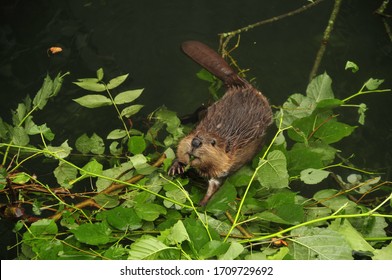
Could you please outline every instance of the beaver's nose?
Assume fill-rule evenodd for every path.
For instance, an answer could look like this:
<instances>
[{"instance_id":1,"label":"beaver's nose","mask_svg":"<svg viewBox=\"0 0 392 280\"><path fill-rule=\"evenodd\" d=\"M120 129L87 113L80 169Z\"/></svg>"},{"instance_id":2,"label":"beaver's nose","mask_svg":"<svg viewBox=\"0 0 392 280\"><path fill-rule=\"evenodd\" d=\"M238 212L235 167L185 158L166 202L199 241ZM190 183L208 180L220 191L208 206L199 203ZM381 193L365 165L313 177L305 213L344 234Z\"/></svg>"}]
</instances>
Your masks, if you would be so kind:
<instances>
[{"instance_id":1,"label":"beaver's nose","mask_svg":"<svg viewBox=\"0 0 392 280\"><path fill-rule=\"evenodd\" d=\"M196 137L192 140L191 144L193 148L197 148L201 146L202 144L201 140L199 139L201 138Z\"/></svg>"}]
</instances>

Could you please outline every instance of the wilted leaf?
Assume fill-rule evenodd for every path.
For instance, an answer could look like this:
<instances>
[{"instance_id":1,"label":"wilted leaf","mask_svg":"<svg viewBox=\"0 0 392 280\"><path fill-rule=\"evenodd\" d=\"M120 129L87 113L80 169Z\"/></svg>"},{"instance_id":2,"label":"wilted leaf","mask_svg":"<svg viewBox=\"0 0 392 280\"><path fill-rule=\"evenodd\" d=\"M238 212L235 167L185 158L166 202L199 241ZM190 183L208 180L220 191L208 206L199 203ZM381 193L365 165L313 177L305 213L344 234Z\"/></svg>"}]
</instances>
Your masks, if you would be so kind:
<instances>
[{"instance_id":1,"label":"wilted leaf","mask_svg":"<svg viewBox=\"0 0 392 280\"><path fill-rule=\"evenodd\" d=\"M90 94L92 95L86 95L82 97L75 99L73 99L74 101L83 106L89 108L96 108L105 106L112 105L112 101L107 97L102 95L94 94Z\"/></svg>"}]
</instances>

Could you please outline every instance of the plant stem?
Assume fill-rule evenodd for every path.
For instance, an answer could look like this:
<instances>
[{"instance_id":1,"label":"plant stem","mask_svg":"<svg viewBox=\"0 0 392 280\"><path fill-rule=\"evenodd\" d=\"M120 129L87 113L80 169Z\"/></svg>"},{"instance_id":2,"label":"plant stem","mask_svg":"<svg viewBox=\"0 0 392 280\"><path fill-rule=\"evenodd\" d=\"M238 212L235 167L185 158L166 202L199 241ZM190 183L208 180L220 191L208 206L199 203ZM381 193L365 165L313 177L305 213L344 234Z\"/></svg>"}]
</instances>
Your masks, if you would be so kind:
<instances>
[{"instance_id":1,"label":"plant stem","mask_svg":"<svg viewBox=\"0 0 392 280\"><path fill-rule=\"evenodd\" d=\"M118 115L118 117L122 123L123 126L127 134L129 140L130 136L131 138L128 128L121 115L121 113L119 109L114 101L114 99L111 94L109 90L105 84L106 91L108 94L109 98L110 98L115 109Z\"/></svg>"}]
</instances>

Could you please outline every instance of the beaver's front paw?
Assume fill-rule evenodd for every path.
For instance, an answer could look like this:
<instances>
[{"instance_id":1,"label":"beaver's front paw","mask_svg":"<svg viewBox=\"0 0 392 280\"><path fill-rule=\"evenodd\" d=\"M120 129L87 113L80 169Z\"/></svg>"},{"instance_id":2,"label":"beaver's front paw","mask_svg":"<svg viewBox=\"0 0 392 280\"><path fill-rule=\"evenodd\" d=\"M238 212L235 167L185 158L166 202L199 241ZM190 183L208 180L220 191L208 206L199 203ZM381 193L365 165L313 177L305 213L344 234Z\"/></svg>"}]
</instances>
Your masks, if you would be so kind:
<instances>
[{"instance_id":1,"label":"beaver's front paw","mask_svg":"<svg viewBox=\"0 0 392 280\"><path fill-rule=\"evenodd\" d=\"M168 175L173 176L183 174L185 170L185 164L182 163L177 160L174 160L171 167L170 167L168 171Z\"/></svg>"}]
</instances>

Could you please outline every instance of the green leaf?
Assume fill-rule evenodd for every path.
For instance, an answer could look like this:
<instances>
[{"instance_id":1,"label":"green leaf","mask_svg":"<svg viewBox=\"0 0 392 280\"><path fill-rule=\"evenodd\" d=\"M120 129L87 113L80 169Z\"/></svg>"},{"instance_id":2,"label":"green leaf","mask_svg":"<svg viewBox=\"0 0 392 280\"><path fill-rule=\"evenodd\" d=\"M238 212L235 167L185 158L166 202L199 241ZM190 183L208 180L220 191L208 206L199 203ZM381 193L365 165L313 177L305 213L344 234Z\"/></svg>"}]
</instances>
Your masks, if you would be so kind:
<instances>
[{"instance_id":1,"label":"green leaf","mask_svg":"<svg viewBox=\"0 0 392 280\"><path fill-rule=\"evenodd\" d=\"M24 184L30 180L31 178L31 176L24 172L20 172L20 173L13 174L10 178L12 183L19 184Z\"/></svg>"},{"instance_id":2,"label":"green leaf","mask_svg":"<svg viewBox=\"0 0 392 280\"><path fill-rule=\"evenodd\" d=\"M301 175L300 180L307 184L318 184L329 176L330 172L324 170L311 168L307 168L309 169L302 170L300 174Z\"/></svg>"},{"instance_id":3,"label":"green leaf","mask_svg":"<svg viewBox=\"0 0 392 280\"><path fill-rule=\"evenodd\" d=\"M122 75L114 78L110 80L108 84L107 83L107 87L109 90L117 87L123 83L125 81L129 74L124 74L126 75Z\"/></svg>"},{"instance_id":4,"label":"green leaf","mask_svg":"<svg viewBox=\"0 0 392 280\"><path fill-rule=\"evenodd\" d=\"M314 137L319 139L323 141L328 144L334 143L339 141L343 138L349 136L353 132L356 127L332 120L323 124L319 127L318 128L313 135L314 135Z\"/></svg>"},{"instance_id":5,"label":"green leaf","mask_svg":"<svg viewBox=\"0 0 392 280\"><path fill-rule=\"evenodd\" d=\"M123 138L127 136L127 134L126 130L122 129L116 129L112 131L108 134L107 139L116 140L114 139L119 139Z\"/></svg>"},{"instance_id":6,"label":"green leaf","mask_svg":"<svg viewBox=\"0 0 392 280\"><path fill-rule=\"evenodd\" d=\"M128 118L133 115L139 112L143 107L143 105L132 105L127 107L122 110L120 115L124 117L124 116Z\"/></svg>"},{"instance_id":7,"label":"green leaf","mask_svg":"<svg viewBox=\"0 0 392 280\"><path fill-rule=\"evenodd\" d=\"M201 69L200 71L196 73L196 76L200 79L211 83L215 81L216 79L213 74L212 74L208 71L204 69Z\"/></svg>"},{"instance_id":8,"label":"green leaf","mask_svg":"<svg viewBox=\"0 0 392 280\"><path fill-rule=\"evenodd\" d=\"M85 95L85 96L72 100L83 106L89 108L96 108L105 106L112 105L112 101L109 98L102 95L94 94L90 94L92 95Z\"/></svg>"},{"instance_id":9,"label":"green leaf","mask_svg":"<svg viewBox=\"0 0 392 280\"><path fill-rule=\"evenodd\" d=\"M101 92L106 91L106 87L104 84L100 83L99 84L99 80L94 78L95 79L78 79L78 82L73 82L73 83L82 88L89 91L97 92Z\"/></svg>"},{"instance_id":10,"label":"green leaf","mask_svg":"<svg viewBox=\"0 0 392 280\"><path fill-rule=\"evenodd\" d=\"M103 193L99 193L93 197L93 199L97 204L106 209L117 207L120 203L118 195L110 195ZM106 213L105 211L104 213Z\"/></svg>"},{"instance_id":11,"label":"green leaf","mask_svg":"<svg viewBox=\"0 0 392 280\"><path fill-rule=\"evenodd\" d=\"M38 108L42 110L47 103L49 99L50 98L56 95L58 91L54 91L53 82L49 75L47 75L44 80L43 84L41 88L37 93L33 100L33 105ZM61 82L59 79L59 83L61 84Z\"/></svg>"},{"instance_id":12,"label":"green leaf","mask_svg":"<svg viewBox=\"0 0 392 280\"><path fill-rule=\"evenodd\" d=\"M170 232L168 236L166 237L169 242L169 244L173 245L180 244L184 241L190 241L190 238L186 229L182 221L180 219L170 230Z\"/></svg>"},{"instance_id":13,"label":"green leaf","mask_svg":"<svg viewBox=\"0 0 392 280\"><path fill-rule=\"evenodd\" d=\"M347 61L345 66L345 70L349 69L353 72L351 73L356 73L359 69L358 65L355 63L351 61Z\"/></svg>"},{"instance_id":14,"label":"green leaf","mask_svg":"<svg viewBox=\"0 0 392 280\"><path fill-rule=\"evenodd\" d=\"M99 136L96 134L94 132L90 139L90 151L94 154L100 155L104 153L105 149L105 147L103 139Z\"/></svg>"},{"instance_id":15,"label":"green leaf","mask_svg":"<svg viewBox=\"0 0 392 280\"><path fill-rule=\"evenodd\" d=\"M352 250L347 242L339 233L327 228L319 228L301 227L291 231L294 240L293 244L292 253L295 260L352 260Z\"/></svg>"},{"instance_id":16,"label":"green leaf","mask_svg":"<svg viewBox=\"0 0 392 280\"><path fill-rule=\"evenodd\" d=\"M42 134L47 140L51 141L54 139L55 135L51 130L52 129L48 128L46 124L45 124L38 126L34 124L35 125L31 126L28 130L26 127L26 131L29 135L33 135Z\"/></svg>"},{"instance_id":17,"label":"green leaf","mask_svg":"<svg viewBox=\"0 0 392 280\"><path fill-rule=\"evenodd\" d=\"M75 141L75 146L77 150L84 154L86 154L90 152L94 154L103 154L105 150L104 142L102 138L96 134L94 133L91 137L91 138L86 135L88 134L84 134L77 138L76 143Z\"/></svg>"},{"instance_id":18,"label":"green leaf","mask_svg":"<svg viewBox=\"0 0 392 280\"><path fill-rule=\"evenodd\" d=\"M365 123L365 113L368 109L366 104L362 103L359 106L358 111L359 117L358 122L362 125L366 124Z\"/></svg>"},{"instance_id":19,"label":"green leaf","mask_svg":"<svg viewBox=\"0 0 392 280\"><path fill-rule=\"evenodd\" d=\"M332 99L335 97L334 96L331 85L332 81L331 79L326 72L314 78L310 83L307 88L306 92L307 96L318 102L325 99Z\"/></svg>"},{"instance_id":20,"label":"green leaf","mask_svg":"<svg viewBox=\"0 0 392 280\"><path fill-rule=\"evenodd\" d=\"M117 105L122 104L129 103L133 101L139 97L143 91L145 89L138 89L134 90L131 90L119 93L114 99L114 101Z\"/></svg>"},{"instance_id":21,"label":"green leaf","mask_svg":"<svg viewBox=\"0 0 392 280\"><path fill-rule=\"evenodd\" d=\"M130 161L131 161L134 167L138 173L144 175L148 175L155 171L156 169L156 167L152 166L147 163L147 159L141 154L137 154L134 156L130 157Z\"/></svg>"},{"instance_id":22,"label":"green leaf","mask_svg":"<svg viewBox=\"0 0 392 280\"><path fill-rule=\"evenodd\" d=\"M357 207L357 205L346 197L342 195L337 196L338 191L333 189L323 189L325 190L318 191L313 197L317 202L331 209L334 211L342 210L342 206L346 214L351 214L356 213L358 212Z\"/></svg>"},{"instance_id":23,"label":"green leaf","mask_svg":"<svg viewBox=\"0 0 392 280\"><path fill-rule=\"evenodd\" d=\"M287 152L287 161L288 171L290 176L294 176L299 175L301 171L309 168L320 169L324 167L323 158L323 153L317 150L311 149L303 143L296 143L291 150Z\"/></svg>"},{"instance_id":24,"label":"green leaf","mask_svg":"<svg viewBox=\"0 0 392 280\"><path fill-rule=\"evenodd\" d=\"M131 248L129 251L129 255L128 259L133 260L147 260L158 259L158 256L162 251L167 250L172 250L174 249L167 246L156 238L148 235L143 235L142 237L138 239L133 243L131 244Z\"/></svg>"},{"instance_id":25,"label":"green leaf","mask_svg":"<svg viewBox=\"0 0 392 280\"><path fill-rule=\"evenodd\" d=\"M11 135L13 144L20 146L25 146L30 143L30 139L24 128L20 127L14 127L11 131Z\"/></svg>"},{"instance_id":26,"label":"green leaf","mask_svg":"<svg viewBox=\"0 0 392 280\"><path fill-rule=\"evenodd\" d=\"M282 117L283 119L282 127L287 127L291 125L295 120L303 118L308 116L312 114L316 106L316 101L312 98L303 95L298 93L291 95L283 105L283 109L277 112L275 118L278 126Z\"/></svg>"},{"instance_id":27,"label":"green leaf","mask_svg":"<svg viewBox=\"0 0 392 280\"><path fill-rule=\"evenodd\" d=\"M119 230L123 230L123 231L127 229L131 230L135 230L138 229L142 227L142 223L140 218L137 214L135 210L131 208L125 208L120 206L115 208L114 208L105 212L106 219L109 224L115 228Z\"/></svg>"},{"instance_id":28,"label":"green leaf","mask_svg":"<svg viewBox=\"0 0 392 280\"><path fill-rule=\"evenodd\" d=\"M375 79L371 78L365 83L365 87L369 90L376 90L384 81L385 80L379 79Z\"/></svg>"},{"instance_id":29,"label":"green leaf","mask_svg":"<svg viewBox=\"0 0 392 280\"><path fill-rule=\"evenodd\" d=\"M199 256L203 259L209 259L207 258L217 257L218 255L222 255L226 253L230 246L230 244L222 241L212 240L208 242L200 249L199 254ZM242 246L241 247L243 250Z\"/></svg>"},{"instance_id":30,"label":"green leaf","mask_svg":"<svg viewBox=\"0 0 392 280\"><path fill-rule=\"evenodd\" d=\"M53 173L56 178L56 179L60 186L68 188L72 187L70 184L71 181L76 179L77 175L77 169L74 167L70 165L63 162L59 162L59 164L55 169Z\"/></svg>"},{"instance_id":31,"label":"green leaf","mask_svg":"<svg viewBox=\"0 0 392 280\"><path fill-rule=\"evenodd\" d=\"M133 166L132 162L128 161L123 163L118 166L107 169L102 172L102 175L109 178L116 178L116 179L125 181L129 179L133 176L134 172L133 171ZM102 178L98 178L96 184L98 193L102 191L111 185L114 181Z\"/></svg>"},{"instance_id":32,"label":"green leaf","mask_svg":"<svg viewBox=\"0 0 392 280\"><path fill-rule=\"evenodd\" d=\"M271 152L267 156L267 160L260 160L259 164L260 168L258 169L257 176L258 180L262 186L269 188L283 188L288 187L288 178L286 158L284 154L280 150L276 150Z\"/></svg>"},{"instance_id":33,"label":"green leaf","mask_svg":"<svg viewBox=\"0 0 392 280\"><path fill-rule=\"evenodd\" d=\"M57 234L58 232L58 228L54 220L52 219L42 219L36 222L35 222L29 227L29 231L25 233L31 234L30 237L33 238L45 237L47 235L51 236Z\"/></svg>"},{"instance_id":34,"label":"green leaf","mask_svg":"<svg viewBox=\"0 0 392 280\"><path fill-rule=\"evenodd\" d=\"M233 260L237 258L244 250L244 247L240 244L234 241L233 240L230 244L230 246L226 252L218 257L219 260Z\"/></svg>"},{"instance_id":35,"label":"green leaf","mask_svg":"<svg viewBox=\"0 0 392 280\"><path fill-rule=\"evenodd\" d=\"M371 246L355 228L351 225L349 221L345 219L343 220L338 219L340 220L335 220L331 222L330 226L327 228L329 228L339 233L345 238L347 242L353 250L366 252L366 251L370 252L374 252L375 249Z\"/></svg>"},{"instance_id":36,"label":"green leaf","mask_svg":"<svg viewBox=\"0 0 392 280\"><path fill-rule=\"evenodd\" d=\"M374 257L371 259L376 260L392 260L392 243L390 243L390 244L378 250L375 250L374 253Z\"/></svg>"},{"instance_id":37,"label":"green leaf","mask_svg":"<svg viewBox=\"0 0 392 280\"><path fill-rule=\"evenodd\" d=\"M98 81L101 81L103 79L104 73L103 69L101 68L99 68L96 72Z\"/></svg>"},{"instance_id":38,"label":"green leaf","mask_svg":"<svg viewBox=\"0 0 392 280\"><path fill-rule=\"evenodd\" d=\"M208 233L200 220L197 220L193 218L187 217L183 222L189 236L190 240L190 246L196 251L200 251L201 248L210 241L210 239Z\"/></svg>"},{"instance_id":39,"label":"green leaf","mask_svg":"<svg viewBox=\"0 0 392 280\"><path fill-rule=\"evenodd\" d=\"M110 239L111 230L106 223L93 223L95 224L85 223L87 224L82 224L78 227L70 230L75 236L78 241L86 244L93 245L99 245L106 244L110 242L111 238Z\"/></svg>"},{"instance_id":40,"label":"green leaf","mask_svg":"<svg viewBox=\"0 0 392 280\"><path fill-rule=\"evenodd\" d=\"M230 203L234 201L237 195L236 189L235 186L228 181L225 181L223 185L220 188L212 197L209 201L206 207L206 211L216 214L222 213L228 209L229 209L230 205Z\"/></svg>"},{"instance_id":41,"label":"green leaf","mask_svg":"<svg viewBox=\"0 0 392 280\"><path fill-rule=\"evenodd\" d=\"M81 168L84 169L80 172L84 175L84 174L88 174L88 176L90 176L101 175L102 173L103 168L102 164L101 164L94 159L93 159L84 166Z\"/></svg>"},{"instance_id":42,"label":"green leaf","mask_svg":"<svg viewBox=\"0 0 392 280\"><path fill-rule=\"evenodd\" d=\"M51 154L55 154L56 157L61 159L69 156L72 150L72 149L68 144L68 140L67 140L60 145L61 146L56 147L48 145L47 147L47 151L50 153L50 154L46 154L46 153L44 154L50 157L52 155L49 155Z\"/></svg>"},{"instance_id":43,"label":"green leaf","mask_svg":"<svg viewBox=\"0 0 392 280\"><path fill-rule=\"evenodd\" d=\"M154 221L161 215L166 215L167 211L163 206L156 204L151 203L147 203L145 204L137 204L135 208L137 215L142 219L146 221Z\"/></svg>"},{"instance_id":44,"label":"green leaf","mask_svg":"<svg viewBox=\"0 0 392 280\"><path fill-rule=\"evenodd\" d=\"M132 136L128 141L128 151L135 155L137 154L141 154L146 148L146 143L143 136Z\"/></svg>"},{"instance_id":45,"label":"green leaf","mask_svg":"<svg viewBox=\"0 0 392 280\"><path fill-rule=\"evenodd\" d=\"M90 152L90 139L85 132L84 134L78 137L75 142L75 146L78 151L84 154L86 154Z\"/></svg>"},{"instance_id":46,"label":"green leaf","mask_svg":"<svg viewBox=\"0 0 392 280\"><path fill-rule=\"evenodd\" d=\"M316 110L318 111L322 111L331 110L340 106L344 104L345 103L341 100L337 99L324 99L317 103Z\"/></svg>"}]
</instances>

